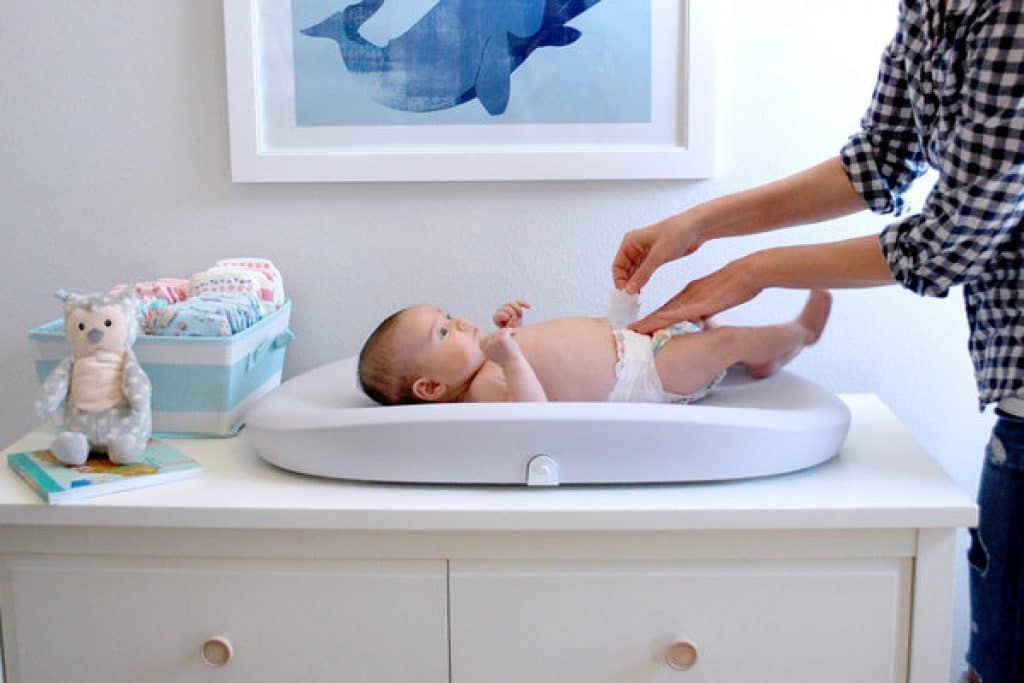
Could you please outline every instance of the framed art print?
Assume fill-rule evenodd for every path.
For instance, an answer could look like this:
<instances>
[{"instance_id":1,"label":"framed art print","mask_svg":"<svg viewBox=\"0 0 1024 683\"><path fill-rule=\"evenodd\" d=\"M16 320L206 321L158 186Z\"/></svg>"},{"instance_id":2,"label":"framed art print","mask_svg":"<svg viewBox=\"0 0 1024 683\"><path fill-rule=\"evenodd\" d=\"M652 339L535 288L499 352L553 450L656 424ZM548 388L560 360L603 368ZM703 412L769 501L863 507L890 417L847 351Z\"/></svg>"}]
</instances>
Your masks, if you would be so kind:
<instances>
[{"instance_id":1,"label":"framed art print","mask_svg":"<svg viewBox=\"0 0 1024 683\"><path fill-rule=\"evenodd\" d=\"M695 0L224 0L232 177L236 182L520 180L694 178L711 176L714 160L712 2Z\"/></svg>"}]
</instances>

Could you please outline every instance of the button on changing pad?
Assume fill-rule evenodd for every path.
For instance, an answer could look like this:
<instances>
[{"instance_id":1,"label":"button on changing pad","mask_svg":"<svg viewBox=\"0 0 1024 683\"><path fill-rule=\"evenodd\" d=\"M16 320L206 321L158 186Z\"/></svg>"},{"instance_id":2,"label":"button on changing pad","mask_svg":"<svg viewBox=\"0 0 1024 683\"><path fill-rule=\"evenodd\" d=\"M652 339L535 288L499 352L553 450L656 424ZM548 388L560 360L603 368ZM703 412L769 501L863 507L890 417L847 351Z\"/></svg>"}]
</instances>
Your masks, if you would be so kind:
<instances>
[{"instance_id":1,"label":"button on changing pad","mask_svg":"<svg viewBox=\"0 0 1024 683\"><path fill-rule=\"evenodd\" d=\"M262 458L282 468L319 476L366 481L447 484L526 484L534 457L544 455L545 484L627 484L725 480L783 473L813 466L834 457L846 435L851 415L843 402L823 388L786 370L764 380L754 380L735 368L711 396L693 405L554 402L548 403L486 403L377 406L357 386L355 356L316 368L289 380L256 403L247 413L244 434Z\"/></svg>"}]
</instances>

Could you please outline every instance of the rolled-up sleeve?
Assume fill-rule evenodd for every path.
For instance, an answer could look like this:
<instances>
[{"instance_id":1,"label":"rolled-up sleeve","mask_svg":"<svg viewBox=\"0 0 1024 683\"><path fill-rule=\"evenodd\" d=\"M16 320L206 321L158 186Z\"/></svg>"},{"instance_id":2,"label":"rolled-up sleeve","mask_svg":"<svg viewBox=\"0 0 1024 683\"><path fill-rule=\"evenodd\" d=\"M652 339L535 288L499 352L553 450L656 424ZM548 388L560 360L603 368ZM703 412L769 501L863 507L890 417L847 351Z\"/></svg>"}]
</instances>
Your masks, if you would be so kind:
<instances>
[{"instance_id":1,"label":"rolled-up sleeve","mask_svg":"<svg viewBox=\"0 0 1024 683\"><path fill-rule=\"evenodd\" d=\"M883 53L880 67L870 106L861 121L861 130L852 136L843 147L840 154L845 169L855 189L863 198L870 209L875 213L901 215L905 207L902 195L914 180L928 169L922 154L908 93L901 32L897 34Z\"/></svg>"},{"instance_id":2,"label":"rolled-up sleeve","mask_svg":"<svg viewBox=\"0 0 1024 683\"><path fill-rule=\"evenodd\" d=\"M921 295L944 296L952 286L973 282L987 271L1003 253L1019 250L1019 230L1024 219L1024 12L1016 8L1017 2L1003 2L990 4L976 20L967 40L958 108L944 110L942 101L936 120L948 115L953 121L945 131L922 131L929 144L929 156L939 175L920 213L905 217L886 227L879 239L892 273L899 282ZM874 154L881 159L878 174L889 183L884 167L894 165L882 151ZM881 144L881 149L904 148L891 142ZM899 192L898 179L887 186ZM909 103L903 116L914 116ZM870 128L861 134L871 138Z\"/></svg>"}]
</instances>

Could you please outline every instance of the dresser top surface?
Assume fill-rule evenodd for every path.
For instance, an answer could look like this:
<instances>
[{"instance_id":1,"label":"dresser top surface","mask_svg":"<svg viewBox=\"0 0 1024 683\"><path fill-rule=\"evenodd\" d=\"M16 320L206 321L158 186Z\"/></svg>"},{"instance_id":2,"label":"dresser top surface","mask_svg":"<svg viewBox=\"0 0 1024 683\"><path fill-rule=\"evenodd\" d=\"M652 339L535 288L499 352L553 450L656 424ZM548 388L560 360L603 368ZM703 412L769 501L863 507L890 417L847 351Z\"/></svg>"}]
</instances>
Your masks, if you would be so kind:
<instances>
[{"instance_id":1,"label":"dresser top surface","mask_svg":"<svg viewBox=\"0 0 1024 683\"><path fill-rule=\"evenodd\" d=\"M946 528L974 525L977 511L969 495L960 489L882 402L871 394L842 395L852 414L850 432L838 456L821 465L791 474L737 481L670 485L612 486L580 486L549 488L372 484L318 478L282 470L262 461L245 441L245 430L233 439L173 440L173 444L201 463L204 471L198 477L49 507L7 467L0 470L0 525L317 529L460 531L566 531L883 528ZM31 432L4 450L4 454L47 447L54 435Z\"/></svg>"}]
</instances>

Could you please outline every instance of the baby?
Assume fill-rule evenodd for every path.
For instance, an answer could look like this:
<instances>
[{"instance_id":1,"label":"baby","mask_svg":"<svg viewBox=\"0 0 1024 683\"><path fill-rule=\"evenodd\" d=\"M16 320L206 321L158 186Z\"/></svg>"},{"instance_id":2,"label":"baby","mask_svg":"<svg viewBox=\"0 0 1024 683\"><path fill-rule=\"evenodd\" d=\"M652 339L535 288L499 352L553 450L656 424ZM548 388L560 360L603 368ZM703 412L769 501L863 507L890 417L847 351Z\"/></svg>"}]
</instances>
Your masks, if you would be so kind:
<instances>
[{"instance_id":1,"label":"baby","mask_svg":"<svg viewBox=\"0 0 1024 683\"><path fill-rule=\"evenodd\" d=\"M610 401L691 403L705 396L722 379L728 367L741 362L752 376L761 378L775 372L821 336L830 311L831 295L825 290L813 290L798 318L788 323L757 327L718 326L681 323L649 335L638 334L605 318L568 317L522 326L524 310L531 307L526 301L514 300L499 307L492 318L499 329L487 335L465 318L453 316L429 305L416 305L391 315L370 335L359 356L358 370L361 386L370 398L385 405L430 402L579 401Z\"/></svg>"}]
</instances>

